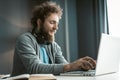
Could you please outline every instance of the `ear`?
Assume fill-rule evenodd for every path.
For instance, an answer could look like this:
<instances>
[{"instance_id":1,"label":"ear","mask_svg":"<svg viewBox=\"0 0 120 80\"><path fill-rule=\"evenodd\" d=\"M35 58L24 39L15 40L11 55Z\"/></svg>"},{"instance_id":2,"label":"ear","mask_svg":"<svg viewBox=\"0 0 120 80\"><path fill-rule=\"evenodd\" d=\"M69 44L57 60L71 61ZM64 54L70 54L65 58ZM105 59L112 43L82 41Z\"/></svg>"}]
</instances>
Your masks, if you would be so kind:
<instances>
[{"instance_id":1,"label":"ear","mask_svg":"<svg viewBox=\"0 0 120 80\"><path fill-rule=\"evenodd\" d=\"M39 19L37 19L37 27L40 28L41 22L41 20Z\"/></svg>"}]
</instances>

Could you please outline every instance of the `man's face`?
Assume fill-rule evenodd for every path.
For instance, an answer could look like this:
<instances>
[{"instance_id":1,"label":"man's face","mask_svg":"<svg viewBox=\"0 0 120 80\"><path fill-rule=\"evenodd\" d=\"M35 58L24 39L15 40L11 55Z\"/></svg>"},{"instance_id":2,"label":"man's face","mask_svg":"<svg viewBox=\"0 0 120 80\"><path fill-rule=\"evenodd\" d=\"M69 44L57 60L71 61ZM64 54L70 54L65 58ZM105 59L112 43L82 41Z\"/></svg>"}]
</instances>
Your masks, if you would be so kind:
<instances>
[{"instance_id":1,"label":"man's face","mask_svg":"<svg viewBox=\"0 0 120 80\"><path fill-rule=\"evenodd\" d=\"M57 14L55 13L51 13L53 14L49 14L51 15L47 17L44 22L43 27L44 25L44 30L48 35L53 36L55 35L53 34L55 34L57 29L58 29L59 18Z\"/></svg>"},{"instance_id":2,"label":"man's face","mask_svg":"<svg viewBox=\"0 0 120 80\"><path fill-rule=\"evenodd\" d=\"M59 18L57 14L56 13L52 13L45 19L44 23L42 23L40 27L39 38L40 39L44 41L50 42L50 43L54 41L54 36L58 28L59 20Z\"/></svg>"}]
</instances>

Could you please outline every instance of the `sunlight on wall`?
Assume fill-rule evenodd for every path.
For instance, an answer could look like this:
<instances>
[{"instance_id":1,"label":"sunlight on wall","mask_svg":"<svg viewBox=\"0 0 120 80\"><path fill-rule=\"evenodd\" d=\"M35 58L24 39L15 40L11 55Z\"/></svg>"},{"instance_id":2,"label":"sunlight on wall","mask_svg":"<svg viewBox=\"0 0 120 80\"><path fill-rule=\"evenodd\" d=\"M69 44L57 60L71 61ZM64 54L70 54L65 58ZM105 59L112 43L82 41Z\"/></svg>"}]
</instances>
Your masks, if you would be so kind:
<instances>
[{"instance_id":1,"label":"sunlight on wall","mask_svg":"<svg viewBox=\"0 0 120 80\"><path fill-rule=\"evenodd\" d=\"M108 19L109 31L110 35L112 35L120 37L120 8L119 10L120 6L120 0L107 0L108 10Z\"/></svg>"}]
</instances>

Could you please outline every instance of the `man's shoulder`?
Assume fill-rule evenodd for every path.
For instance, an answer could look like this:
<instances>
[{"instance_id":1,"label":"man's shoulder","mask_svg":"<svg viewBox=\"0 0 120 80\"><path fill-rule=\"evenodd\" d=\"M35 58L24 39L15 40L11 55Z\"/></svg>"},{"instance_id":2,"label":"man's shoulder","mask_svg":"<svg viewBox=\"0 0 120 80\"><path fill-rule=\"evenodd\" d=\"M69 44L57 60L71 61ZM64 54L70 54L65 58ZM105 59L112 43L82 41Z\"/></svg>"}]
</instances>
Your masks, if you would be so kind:
<instances>
[{"instance_id":1,"label":"man's shoulder","mask_svg":"<svg viewBox=\"0 0 120 80\"><path fill-rule=\"evenodd\" d=\"M30 40L35 41L36 41L35 37L29 32L24 32L26 33L22 33L18 38L18 41L32 41Z\"/></svg>"},{"instance_id":2,"label":"man's shoulder","mask_svg":"<svg viewBox=\"0 0 120 80\"><path fill-rule=\"evenodd\" d=\"M34 36L29 32L24 32L26 33L22 33L18 38L34 38Z\"/></svg>"},{"instance_id":3,"label":"man's shoulder","mask_svg":"<svg viewBox=\"0 0 120 80\"><path fill-rule=\"evenodd\" d=\"M26 32L24 33L23 33L19 36L21 37L25 37L32 36L30 37L34 36L29 32Z\"/></svg>"}]
</instances>

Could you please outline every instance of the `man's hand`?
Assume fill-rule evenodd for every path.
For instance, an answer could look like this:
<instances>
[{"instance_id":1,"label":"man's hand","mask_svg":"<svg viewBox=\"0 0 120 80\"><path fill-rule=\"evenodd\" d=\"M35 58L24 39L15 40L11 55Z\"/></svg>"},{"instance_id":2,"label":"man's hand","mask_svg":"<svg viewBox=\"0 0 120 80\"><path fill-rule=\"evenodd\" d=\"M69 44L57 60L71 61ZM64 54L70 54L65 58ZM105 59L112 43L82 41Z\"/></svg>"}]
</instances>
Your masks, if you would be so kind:
<instances>
[{"instance_id":1,"label":"man's hand","mask_svg":"<svg viewBox=\"0 0 120 80\"><path fill-rule=\"evenodd\" d=\"M96 65L96 61L92 58L87 56L88 57L84 57L77 60L72 63L64 65L64 69L65 73L66 71L79 70L86 70L84 71L95 69Z\"/></svg>"}]
</instances>

